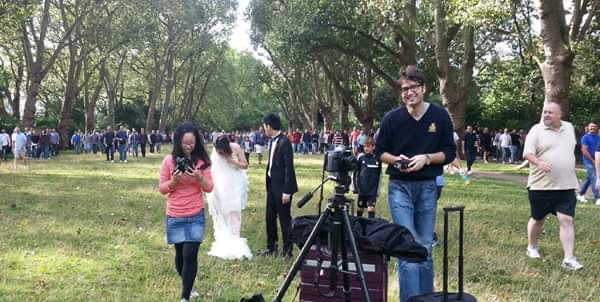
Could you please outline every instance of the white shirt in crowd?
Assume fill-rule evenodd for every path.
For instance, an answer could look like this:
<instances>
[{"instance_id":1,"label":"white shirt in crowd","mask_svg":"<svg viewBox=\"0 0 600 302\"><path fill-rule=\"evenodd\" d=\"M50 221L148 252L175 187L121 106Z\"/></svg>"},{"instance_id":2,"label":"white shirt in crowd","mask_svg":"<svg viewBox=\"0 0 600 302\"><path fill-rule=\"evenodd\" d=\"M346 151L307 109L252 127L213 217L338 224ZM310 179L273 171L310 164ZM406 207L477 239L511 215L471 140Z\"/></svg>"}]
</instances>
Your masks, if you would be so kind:
<instances>
[{"instance_id":1,"label":"white shirt in crowd","mask_svg":"<svg viewBox=\"0 0 600 302\"><path fill-rule=\"evenodd\" d=\"M8 134L6 133L0 133L0 146L5 147L3 146L8 146L10 142L10 138Z\"/></svg>"},{"instance_id":2,"label":"white shirt in crowd","mask_svg":"<svg viewBox=\"0 0 600 302\"><path fill-rule=\"evenodd\" d=\"M509 133L503 133L500 137L500 146L503 148L509 148L511 144L511 138Z\"/></svg>"}]
</instances>

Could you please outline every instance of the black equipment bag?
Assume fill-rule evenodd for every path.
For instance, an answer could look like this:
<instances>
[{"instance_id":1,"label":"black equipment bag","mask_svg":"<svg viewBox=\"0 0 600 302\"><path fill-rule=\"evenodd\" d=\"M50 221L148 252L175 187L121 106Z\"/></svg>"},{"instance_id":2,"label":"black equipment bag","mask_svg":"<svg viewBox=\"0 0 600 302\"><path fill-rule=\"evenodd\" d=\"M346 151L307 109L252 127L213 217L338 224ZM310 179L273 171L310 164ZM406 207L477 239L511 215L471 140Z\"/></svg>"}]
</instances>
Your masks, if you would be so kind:
<instances>
[{"instance_id":1,"label":"black equipment bag","mask_svg":"<svg viewBox=\"0 0 600 302\"><path fill-rule=\"evenodd\" d=\"M463 228L464 224L464 206L455 206L451 207L444 207L444 226L443 259L443 292L428 293L410 297L408 302L452 302L456 301L469 302L474 302L478 301L475 297L463 291L463 252L464 232ZM459 212L459 246L458 269L458 293L448 293L448 212Z\"/></svg>"}]
</instances>

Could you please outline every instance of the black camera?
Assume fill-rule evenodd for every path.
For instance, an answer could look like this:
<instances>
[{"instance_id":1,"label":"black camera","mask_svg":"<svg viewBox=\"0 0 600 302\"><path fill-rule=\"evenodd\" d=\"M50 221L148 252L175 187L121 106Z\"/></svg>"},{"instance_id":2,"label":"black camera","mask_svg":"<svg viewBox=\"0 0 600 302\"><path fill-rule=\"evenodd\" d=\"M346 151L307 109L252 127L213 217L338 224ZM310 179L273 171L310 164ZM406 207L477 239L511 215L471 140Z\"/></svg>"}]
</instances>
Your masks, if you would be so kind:
<instances>
[{"instance_id":1,"label":"black camera","mask_svg":"<svg viewBox=\"0 0 600 302\"><path fill-rule=\"evenodd\" d=\"M347 150L341 147L337 147L334 151L330 151L326 153L325 158L325 165L324 167L325 171L332 173L346 173L354 170L358 167L358 162L356 158L352 155L351 150Z\"/></svg>"},{"instance_id":2,"label":"black camera","mask_svg":"<svg viewBox=\"0 0 600 302\"><path fill-rule=\"evenodd\" d=\"M345 187L346 193L351 182L351 178L348 174L348 172L353 171L358 167L358 162L356 158L352 155L351 150L347 150L342 147L337 147L334 151L330 151L325 154L324 163L324 170L330 173L335 176L335 181Z\"/></svg>"},{"instance_id":3,"label":"black camera","mask_svg":"<svg viewBox=\"0 0 600 302\"><path fill-rule=\"evenodd\" d=\"M176 166L175 170L184 173L188 171L193 171L193 165L192 160L184 157L177 157L176 160Z\"/></svg>"},{"instance_id":4,"label":"black camera","mask_svg":"<svg viewBox=\"0 0 600 302\"><path fill-rule=\"evenodd\" d=\"M409 168L409 165L411 161L407 159L403 159L395 162L393 166L396 168L401 170L405 170Z\"/></svg>"}]
</instances>

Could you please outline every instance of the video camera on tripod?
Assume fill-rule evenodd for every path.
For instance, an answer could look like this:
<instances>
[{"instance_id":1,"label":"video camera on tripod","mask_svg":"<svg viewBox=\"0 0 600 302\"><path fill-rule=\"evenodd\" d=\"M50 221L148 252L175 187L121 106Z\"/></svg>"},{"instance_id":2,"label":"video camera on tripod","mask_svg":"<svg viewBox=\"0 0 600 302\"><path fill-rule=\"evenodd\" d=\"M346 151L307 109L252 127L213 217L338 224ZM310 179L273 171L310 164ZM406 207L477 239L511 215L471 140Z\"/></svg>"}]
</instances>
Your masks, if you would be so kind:
<instances>
[{"instance_id":1,"label":"video camera on tripod","mask_svg":"<svg viewBox=\"0 0 600 302\"><path fill-rule=\"evenodd\" d=\"M349 247L354 261L362 293L363 301L371 302L362 265L359 255L355 238L352 232L348 210L348 204L352 201L345 197L351 183L349 172L356 169L358 162L351 152L339 146L333 151L327 152L324 158L322 182L315 189L304 196L296 205L301 209L313 196L314 192L321 189L321 201L323 197L323 185L330 180L334 180L336 183L334 196L328 199L327 207L321 215L320 210L321 206L319 201L319 212L320 216L315 226L288 274L282 286L278 291L273 301L281 301L296 274L301 268L308 253L322 231L323 223L332 215L335 226L331 238L331 248L332 254L331 263L338 263L338 251L341 257L341 269L344 273L343 277L345 302L351 300L350 282L348 274L349 266L347 247ZM338 265L331 265L330 270L331 277L330 290L336 291L337 285L337 274L339 270ZM332 174L325 179L325 171Z\"/></svg>"},{"instance_id":2,"label":"video camera on tripod","mask_svg":"<svg viewBox=\"0 0 600 302\"><path fill-rule=\"evenodd\" d=\"M308 193L297 203L297 207L301 208L312 198L314 193L321 188L321 200L323 200L323 186L327 181L332 180L336 182L335 192L336 196L343 197L343 195L349 192L349 188L352 181L349 172L354 171L358 165L358 160L352 155L350 150L348 150L343 147L338 147L332 151L326 152L324 156L323 170L322 183L312 191ZM326 178L324 173L328 171L331 175ZM319 200L319 211L322 203ZM351 201L344 197L348 203Z\"/></svg>"}]
</instances>

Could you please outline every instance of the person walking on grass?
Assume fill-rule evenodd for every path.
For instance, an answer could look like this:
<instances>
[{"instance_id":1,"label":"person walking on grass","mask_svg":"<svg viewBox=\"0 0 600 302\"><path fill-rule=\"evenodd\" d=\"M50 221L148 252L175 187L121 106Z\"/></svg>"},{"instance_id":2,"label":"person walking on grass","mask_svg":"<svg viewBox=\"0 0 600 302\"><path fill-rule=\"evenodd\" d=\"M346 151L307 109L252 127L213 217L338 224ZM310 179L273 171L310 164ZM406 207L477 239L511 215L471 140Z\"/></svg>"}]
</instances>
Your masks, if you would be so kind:
<instances>
[{"instance_id":1,"label":"person walking on grass","mask_svg":"<svg viewBox=\"0 0 600 302\"><path fill-rule=\"evenodd\" d=\"M550 101L544 104L541 123L534 125L527 136L524 149L524 157L530 162L530 170L527 187L531 211L531 217L527 225L528 243L526 254L529 258L536 259L541 258L538 243L539 237L543 229L545 218L548 214L555 214L559 221L559 236L563 248L564 258L561 264L563 268L570 270L578 270L584 267L574 256L575 244L575 235L574 218L576 203L575 191L578 185L576 174L574 150L577 144L574 127L570 123L561 120L562 112L559 103Z\"/></svg>"},{"instance_id":2,"label":"person walking on grass","mask_svg":"<svg viewBox=\"0 0 600 302\"><path fill-rule=\"evenodd\" d=\"M266 139L267 139L262 126L261 126L257 132L256 130L254 144L255 151L257 155L258 163L260 165L262 165L263 151L266 144Z\"/></svg>"},{"instance_id":3,"label":"person walking on grass","mask_svg":"<svg viewBox=\"0 0 600 302\"><path fill-rule=\"evenodd\" d=\"M120 126L120 128L116 135L115 139L118 144L117 147L118 147L119 155L119 159L121 163L127 163L127 146L128 136L126 131L123 126Z\"/></svg>"},{"instance_id":4,"label":"person walking on grass","mask_svg":"<svg viewBox=\"0 0 600 302\"><path fill-rule=\"evenodd\" d=\"M511 158L511 152L510 148L512 144L511 139L511 137L508 128L505 128L503 134L500 135L500 146L502 150L502 163L504 164L508 163L512 163Z\"/></svg>"},{"instance_id":5,"label":"person walking on grass","mask_svg":"<svg viewBox=\"0 0 600 302\"><path fill-rule=\"evenodd\" d=\"M106 153L106 158L110 163L114 163L114 145L115 135L113 131L110 126L107 126L106 132L104 133L103 138L103 143L104 149Z\"/></svg>"},{"instance_id":6,"label":"person walking on grass","mask_svg":"<svg viewBox=\"0 0 600 302\"><path fill-rule=\"evenodd\" d=\"M6 155L10 147L11 141L10 136L6 133L4 129L0 129L0 161L5 161L6 159Z\"/></svg>"},{"instance_id":7,"label":"person walking on grass","mask_svg":"<svg viewBox=\"0 0 600 302\"><path fill-rule=\"evenodd\" d=\"M489 127L488 129L486 126L481 134L480 140L480 144L482 152L482 158L484 163L487 164L489 160L492 160L488 157L490 157L492 149L492 136L490 133Z\"/></svg>"},{"instance_id":8,"label":"person walking on grass","mask_svg":"<svg viewBox=\"0 0 600 302\"><path fill-rule=\"evenodd\" d=\"M211 161L196 127L190 123L182 123L176 127L174 138L172 154L166 156L163 161L160 170L159 190L161 194L167 195L166 214L166 231L167 243L174 245L176 270L182 280L181 302L188 302L190 298L198 298L199 294L193 287L198 268L198 253L200 245L204 238L205 222L205 204L204 193L210 193L213 189L213 183L210 166ZM190 163L184 170L180 170L177 163L179 159L184 159Z\"/></svg>"},{"instance_id":9,"label":"person walking on grass","mask_svg":"<svg viewBox=\"0 0 600 302\"><path fill-rule=\"evenodd\" d=\"M594 123L590 123L587 128L588 132L581 138L581 147L583 163L587 173L587 177L580 189L577 198L580 202L584 203L588 202L585 195L590 185L592 186L593 200L595 200L596 204L600 205L600 195L595 185L597 176L595 165L595 151L597 146L600 141L600 137L598 134L598 126Z\"/></svg>"},{"instance_id":10,"label":"person walking on grass","mask_svg":"<svg viewBox=\"0 0 600 302\"><path fill-rule=\"evenodd\" d=\"M476 159L478 145L476 135L473 131L472 126L467 126L466 132L465 132L463 140L463 145L462 152L465 154L467 163L467 169L466 173L469 177L472 173L472 166Z\"/></svg>"},{"instance_id":11,"label":"person walking on grass","mask_svg":"<svg viewBox=\"0 0 600 302\"><path fill-rule=\"evenodd\" d=\"M76 154L78 155L80 153L81 149L81 143L82 139L78 129L77 131L75 131L75 132L71 138L71 145L73 146L75 153Z\"/></svg>"},{"instance_id":12,"label":"person walking on grass","mask_svg":"<svg viewBox=\"0 0 600 302\"><path fill-rule=\"evenodd\" d=\"M21 160L24 167L27 165L26 152L27 136L22 132L21 132L19 127L16 127L12 135L12 142L14 159L14 163L13 167L15 171L17 168L17 160Z\"/></svg>"}]
</instances>

